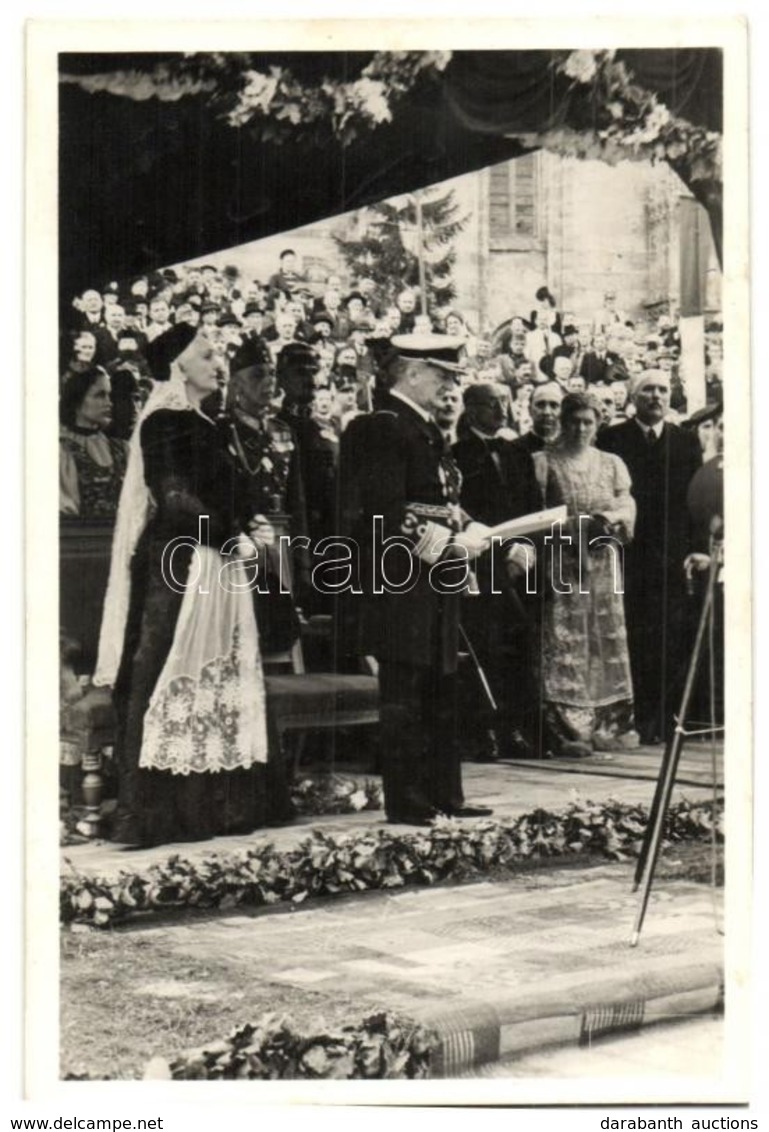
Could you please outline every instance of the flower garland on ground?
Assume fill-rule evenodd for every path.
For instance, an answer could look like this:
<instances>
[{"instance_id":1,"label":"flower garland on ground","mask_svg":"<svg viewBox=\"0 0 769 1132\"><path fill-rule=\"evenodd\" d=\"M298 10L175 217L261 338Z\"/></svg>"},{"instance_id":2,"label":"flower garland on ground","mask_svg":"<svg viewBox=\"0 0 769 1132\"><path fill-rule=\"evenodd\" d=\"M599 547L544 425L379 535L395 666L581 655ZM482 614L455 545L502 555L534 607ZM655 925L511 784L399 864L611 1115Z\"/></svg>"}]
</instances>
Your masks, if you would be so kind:
<instances>
[{"instance_id":1,"label":"flower garland on ground","mask_svg":"<svg viewBox=\"0 0 769 1132\"><path fill-rule=\"evenodd\" d=\"M368 1016L360 1022L322 1033L304 1034L295 1030L290 1020L273 1014L264 1015L256 1024L240 1025L226 1038L180 1054L169 1060L154 1058L147 1067L144 1079L202 1080L271 1079L417 1079L429 1076L430 1056L437 1043L436 1035L423 1027L385 1012Z\"/></svg>"},{"instance_id":2,"label":"flower garland on ground","mask_svg":"<svg viewBox=\"0 0 769 1132\"><path fill-rule=\"evenodd\" d=\"M541 809L508 821L480 821L466 826L450 819L438 819L425 831L401 833L376 828L333 837L318 829L292 850L279 851L269 842L230 856L213 854L196 863L176 855L142 873L122 872L113 880L90 876L73 870L61 877L60 910L62 922L108 927L138 913L152 913L175 908L233 908L239 906L270 906L284 901L297 905L312 897L472 879L496 870L513 871L526 862L594 855L619 861L639 854L648 817L647 808L613 801L599 804L575 799L564 812L554 813ZM723 815L709 804L694 804L683 799L667 811L663 836L666 844L691 839L723 838Z\"/></svg>"}]
</instances>

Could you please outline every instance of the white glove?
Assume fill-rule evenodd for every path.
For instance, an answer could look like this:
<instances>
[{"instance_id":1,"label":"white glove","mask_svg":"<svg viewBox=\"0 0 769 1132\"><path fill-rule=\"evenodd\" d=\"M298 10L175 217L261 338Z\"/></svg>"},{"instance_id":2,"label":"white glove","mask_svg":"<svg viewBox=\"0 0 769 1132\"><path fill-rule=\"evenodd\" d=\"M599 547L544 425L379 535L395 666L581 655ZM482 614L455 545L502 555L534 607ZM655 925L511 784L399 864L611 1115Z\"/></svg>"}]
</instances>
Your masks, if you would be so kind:
<instances>
[{"instance_id":1,"label":"white glove","mask_svg":"<svg viewBox=\"0 0 769 1132\"><path fill-rule=\"evenodd\" d=\"M237 541L235 545L234 552L235 556L245 559L253 559L258 557L258 549L252 538L242 533L237 536Z\"/></svg>"},{"instance_id":2,"label":"white glove","mask_svg":"<svg viewBox=\"0 0 769 1132\"><path fill-rule=\"evenodd\" d=\"M490 528L483 524L476 522L471 522L464 530L456 534L452 542L452 546L462 548L466 554L468 559L474 559L490 548L491 538Z\"/></svg>"},{"instance_id":3,"label":"white glove","mask_svg":"<svg viewBox=\"0 0 769 1132\"><path fill-rule=\"evenodd\" d=\"M709 555L702 553L690 553L686 558L684 562L684 571L687 577L691 578L694 572L702 572L709 569L711 560Z\"/></svg>"},{"instance_id":4,"label":"white glove","mask_svg":"<svg viewBox=\"0 0 769 1132\"><path fill-rule=\"evenodd\" d=\"M276 541L276 536L274 527L261 515L256 515L253 521L249 524L248 531L249 535L256 543L266 547L274 546Z\"/></svg>"},{"instance_id":5,"label":"white glove","mask_svg":"<svg viewBox=\"0 0 769 1132\"><path fill-rule=\"evenodd\" d=\"M509 576L513 579L525 576L530 568L534 567L536 563L536 551L534 547L521 543L513 543L506 553L506 563Z\"/></svg>"}]
</instances>

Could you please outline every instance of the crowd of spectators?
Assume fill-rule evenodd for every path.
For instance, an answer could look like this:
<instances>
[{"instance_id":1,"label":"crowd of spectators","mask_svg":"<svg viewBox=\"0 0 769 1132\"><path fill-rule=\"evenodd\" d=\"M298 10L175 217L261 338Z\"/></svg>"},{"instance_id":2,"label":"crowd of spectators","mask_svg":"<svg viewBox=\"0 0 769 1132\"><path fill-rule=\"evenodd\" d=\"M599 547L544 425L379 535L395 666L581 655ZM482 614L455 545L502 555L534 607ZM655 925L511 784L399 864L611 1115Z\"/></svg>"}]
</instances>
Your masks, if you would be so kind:
<instances>
[{"instance_id":1,"label":"crowd of spectators","mask_svg":"<svg viewBox=\"0 0 769 1132\"><path fill-rule=\"evenodd\" d=\"M610 720L616 736L632 733L633 685L640 738L651 743L662 737L669 711L658 706L659 663L644 675L655 650L666 627L678 622L677 606L649 613L647 589L658 573L660 592L669 593L669 569L678 579L691 544L686 533L686 489L700 462L720 453L721 331L718 321L706 325L706 407L690 413L681 372L681 341L675 313L633 317L621 309L616 292L607 288L601 308L591 313L562 310L546 286L536 291L529 311L513 313L490 334L478 333L458 309L428 315L417 291L404 285L392 306L384 302L374 279L305 278L293 249L281 253L277 270L264 282L209 264L187 266L83 291L72 304L68 326L63 327L60 390L60 511L71 518L108 519L116 514L130 440L148 396L165 375L157 369L165 333L185 323L209 340L216 361L219 387L201 407L225 432L230 452L248 476L258 519L288 518L291 532L309 536L310 548L337 532L340 439L352 420L375 410L387 394L389 342L399 334L441 333L458 348L464 371L459 385L446 387L436 421L465 476L465 506L473 489L472 472L483 465L491 478L469 512L481 514L493 495L493 480L504 464L505 500L512 481L529 484L522 511L567 497L630 535L637 506L635 561L643 631L634 625L631 598L619 603L610 583L610 560L602 565L605 581L588 634L574 631L588 672L605 652L604 629L628 619L630 659L619 649L614 678L605 669L585 725L585 695L570 715L560 690L572 677L551 663L552 700L549 728L565 748L589 746L606 725L604 683L621 684L621 695L607 697L627 709ZM562 640L572 611L561 601L551 603L543 639ZM650 453L663 422L691 435L656 457ZM299 597L304 612L325 611L322 597L314 592L300 562ZM662 510L681 536L672 555L670 529L656 533L655 516L665 493L671 498ZM297 634L292 609L273 630L285 645ZM676 485L666 478L672 451L681 464ZM645 414L649 397L664 408L664 422ZM643 717L639 718L639 697L644 680L652 685ZM621 429L638 411L641 428ZM492 449L491 442L512 442L516 449ZM651 442L642 452L634 450L640 436ZM493 658L498 642L478 650ZM501 512L483 519L493 523L508 517ZM678 670L668 682L672 689L680 683ZM519 719L511 731L527 730ZM524 680L527 661L517 665Z\"/></svg>"},{"instance_id":2,"label":"crowd of spectators","mask_svg":"<svg viewBox=\"0 0 769 1132\"><path fill-rule=\"evenodd\" d=\"M375 280L361 276L346 287L340 275L310 282L300 271L297 254L288 248L280 254L278 269L264 282L212 264L194 265L138 277L121 286L113 282L77 295L62 335L62 512L83 517L108 516L115 503L115 477L123 465L119 443L127 441L155 380L148 359L148 346L174 324L190 323L210 339L220 361L222 392L228 383L230 361L244 343L258 340L266 346L274 368L286 347L299 342L310 349L317 364L313 379L314 395L307 412L321 424L326 435L337 439L354 415L373 409L384 382L379 365L383 345L395 334L436 331L461 341L468 385L482 383L498 385L503 406L501 435L515 438L532 431L534 391L554 381L563 392L593 392L602 405L604 428L619 423L635 411L628 393L630 380L648 368L668 372L671 384L669 420L687 421L687 396L679 371L681 349L676 317L668 313L634 320L618 307L616 292L607 288L602 307L588 316L561 310L546 286L537 291L530 311L512 315L490 334L477 334L456 308L433 316L423 313L418 291L403 286L393 306L383 303ZM706 338L706 375L708 404L722 400L720 324L710 323ZM462 431L462 398L454 394L441 425L452 443ZM109 402L98 420L88 418L87 396L73 397L75 388L87 391L98 377L97 387ZM88 480L105 486L79 494L75 469ZM278 412L284 391L277 388L272 407ZM208 406L222 414L224 391L217 406ZM115 467L115 474L104 476L104 467Z\"/></svg>"}]
</instances>

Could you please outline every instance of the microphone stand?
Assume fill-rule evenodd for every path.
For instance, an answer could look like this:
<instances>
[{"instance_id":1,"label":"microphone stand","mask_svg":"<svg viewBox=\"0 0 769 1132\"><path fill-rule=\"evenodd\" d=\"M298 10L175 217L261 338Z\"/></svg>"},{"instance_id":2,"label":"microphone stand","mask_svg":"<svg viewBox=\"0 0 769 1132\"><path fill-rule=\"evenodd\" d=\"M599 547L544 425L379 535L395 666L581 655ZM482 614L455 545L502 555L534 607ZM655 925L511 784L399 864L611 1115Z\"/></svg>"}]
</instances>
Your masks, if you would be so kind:
<instances>
[{"instance_id":1,"label":"microphone stand","mask_svg":"<svg viewBox=\"0 0 769 1132\"><path fill-rule=\"evenodd\" d=\"M659 773L653 800L641 850L637 864L632 892L642 888L629 945L634 948L638 942L648 903L661 844L665 817L670 801L685 737L695 734L713 733L724 729L714 726L704 731L686 731L685 725L705 640L712 623L715 586L723 564L723 540L713 535L710 541L710 561L708 581L679 711L674 732L666 747Z\"/></svg>"}]
</instances>

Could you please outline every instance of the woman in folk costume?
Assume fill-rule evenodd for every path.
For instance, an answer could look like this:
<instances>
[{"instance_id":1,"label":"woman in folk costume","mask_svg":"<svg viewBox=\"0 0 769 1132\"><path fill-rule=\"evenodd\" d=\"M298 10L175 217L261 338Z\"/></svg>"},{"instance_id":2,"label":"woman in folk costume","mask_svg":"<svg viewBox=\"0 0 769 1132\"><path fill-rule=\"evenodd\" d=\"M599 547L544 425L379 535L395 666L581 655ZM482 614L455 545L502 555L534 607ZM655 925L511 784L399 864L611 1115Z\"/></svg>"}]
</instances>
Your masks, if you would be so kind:
<instances>
[{"instance_id":1,"label":"woman in folk costume","mask_svg":"<svg viewBox=\"0 0 769 1132\"><path fill-rule=\"evenodd\" d=\"M622 592L622 546L632 539L636 512L628 470L620 458L593 447L601 412L600 402L591 394L571 393L564 397L561 408L561 436L556 443L534 454L535 469L546 507L566 504L569 521L555 561L548 563L552 586L543 605L541 651L541 692L549 744L555 754L571 757L589 756L593 750L631 749L638 746L638 735L633 726L633 695Z\"/></svg>"},{"instance_id":2,"label":"woman in folk costume","mask_svg":"<svg viewBox=\"0 0 769 1132\"><path fill-rule=\"evenodd\" d=\"M214 423L200 410L201 401L217 388L218 360L210 342L187 324L178 324L153 341L149 360L158 383L145 407L133 437L113 542L110 577L103 615L95 683L112 686L118 723L115 751L120 789L111 839L134 847L250 830L264 822L264 773L267 756L264 686L251 590L255 578L256 546L244 533L249 519L239 514L236 472Z\"/></svg>"}]
</instances>

